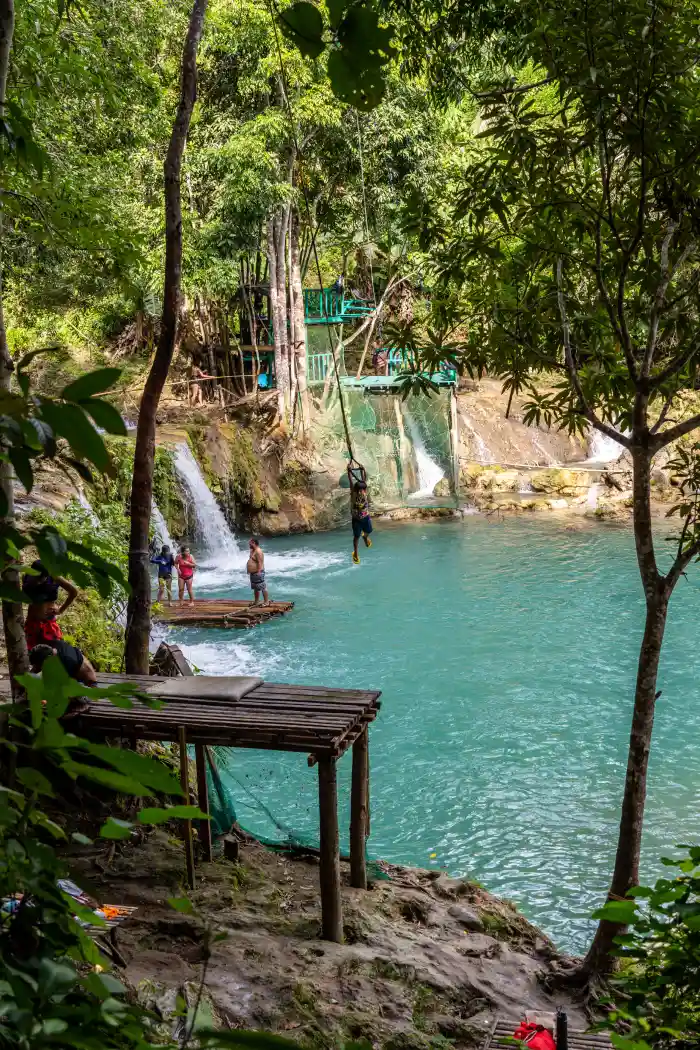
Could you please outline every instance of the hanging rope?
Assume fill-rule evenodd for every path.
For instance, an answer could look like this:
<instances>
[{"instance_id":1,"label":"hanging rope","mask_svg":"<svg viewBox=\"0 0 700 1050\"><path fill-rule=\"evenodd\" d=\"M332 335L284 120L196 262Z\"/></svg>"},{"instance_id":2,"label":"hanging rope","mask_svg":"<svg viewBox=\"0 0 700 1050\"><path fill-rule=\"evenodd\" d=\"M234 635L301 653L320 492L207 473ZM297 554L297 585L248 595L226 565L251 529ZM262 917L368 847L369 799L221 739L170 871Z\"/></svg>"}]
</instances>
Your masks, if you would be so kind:
<instances>
[{"instance_id":1,"label":"hanging rope","mask_svg":"<svg viewBox=\"0 0 700 1050\"><path fill-rule=\"evenodd\" d=\"M318 227L313 222L303 166L304 156L299 144L295 120L290 101L288 87L279 38L278 29L272 2L268 6L272 22L278 59L284 99L290 122L291 132L296 154L300 162L300 180L307 219L311 233L311 244L319 283L322 312L327 322L325 326L337 384L345 437L351 465L355 461L349 425L343 395L337 358L330 331L329 317L323 290L323 281L316 241Z\"/></svg>"},{"instance_id":2,"label":"hanging rope","mask_svg":"<svg viewBox=\"0 0 700 1050\"><path fill-rule=\"evenodd\" d=\"M373 270L372 251L372 246L370 242L368 216L366 195L361 127L359 119L359 114L355 111L358 138L362 193L365 237L369 252L369 263L372 293L373 302L376 311L377 305Z\"/></svg>"}]
</instances>

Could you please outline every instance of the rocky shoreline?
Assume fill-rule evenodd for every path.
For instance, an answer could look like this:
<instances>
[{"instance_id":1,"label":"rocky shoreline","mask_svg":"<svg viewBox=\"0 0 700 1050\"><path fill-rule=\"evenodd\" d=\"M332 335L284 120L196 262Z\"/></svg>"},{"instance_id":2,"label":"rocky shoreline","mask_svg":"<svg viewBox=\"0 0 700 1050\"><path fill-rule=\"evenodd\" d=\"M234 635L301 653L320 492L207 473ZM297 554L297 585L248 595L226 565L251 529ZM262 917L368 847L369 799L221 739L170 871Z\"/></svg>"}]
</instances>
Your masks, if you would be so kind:
<instances>
[{"instance_id":1,"label":"rocky shoreline","mask_svg":"<svg viewBox=\"0 0 700 1050\"><path fill-rule=\"evenodd\" d=\"M309 1046L329 1049L358 1038L387 1050L446 1050L451 1043L457 1050L481 1044L496 1015L516 1023L527 1013L552 1015L559 1004L567 1007L571 1028L587 1027L581 1008L558 992L556 1001L547 992L542 981L560 958L551 941L519 913L513 904L492 896L478 884L441 873L377 863L369 891L351 889L346 864L342 864L345 944L321 941L317 861L311 856L295 859L268 850L254 842L241 845L238 863L221 859L198 867L198 887L189 894L195 913L186 916L168 907L167 899L179 895L183 871L182 844L160 829L133 843L120 844L111 859L81 851L71 858L71 876L100 901L136 906L138 910L119 930L119 949L126 962L126 977L135 994L161 1015L165 1029L174 1029L177 996L193 1003L200 980L207 936L226 934L214 943L204 985L205 1012L219 1027L264 1029L289 1036Z\"/></svg>"}]
</instances>

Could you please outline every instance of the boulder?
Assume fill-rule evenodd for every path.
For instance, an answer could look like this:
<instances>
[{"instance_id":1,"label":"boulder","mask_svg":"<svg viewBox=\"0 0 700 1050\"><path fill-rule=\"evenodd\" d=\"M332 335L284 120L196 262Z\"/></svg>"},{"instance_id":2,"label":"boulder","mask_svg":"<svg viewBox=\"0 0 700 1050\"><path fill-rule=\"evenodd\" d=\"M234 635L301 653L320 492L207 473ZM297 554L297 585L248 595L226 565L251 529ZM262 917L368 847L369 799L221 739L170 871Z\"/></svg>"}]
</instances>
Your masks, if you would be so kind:
<instances>
[{"instance_id":1,"label":"boulder","mask_svg":"<svg viewBox=\"0 0 700 1050\"><path fill-rule=\"evenodd\" d=\"M577 496L587 492L590 484L590 477L587 471L578 471L562 468L551 468L533 473L530 480L533 489L537 492L567 496Z\"/></svg>"},{"instance_id":2,"label":"boulder","mask_svg":"<svg viewBox=\"0 0 700 1050\"><path fill-rule=\"evenodd\" d=\"M478 913L474 910L464 905L459 905L455 904L448 908L448 915L459 923L463 928L478 932L482 932L484 928L482 920Z\"/></svg>"},{"instance_id":3,"label":"boulder","mask_svg":"<svg viewBox=\"0 0 700 1050\"><path fill-rule=\"evenodd\" d=\"M433 490L433 496L440 498L445 498L450 496L451 492L451 487L448 478L442 477Z\"/></svg>"}]
</instances>

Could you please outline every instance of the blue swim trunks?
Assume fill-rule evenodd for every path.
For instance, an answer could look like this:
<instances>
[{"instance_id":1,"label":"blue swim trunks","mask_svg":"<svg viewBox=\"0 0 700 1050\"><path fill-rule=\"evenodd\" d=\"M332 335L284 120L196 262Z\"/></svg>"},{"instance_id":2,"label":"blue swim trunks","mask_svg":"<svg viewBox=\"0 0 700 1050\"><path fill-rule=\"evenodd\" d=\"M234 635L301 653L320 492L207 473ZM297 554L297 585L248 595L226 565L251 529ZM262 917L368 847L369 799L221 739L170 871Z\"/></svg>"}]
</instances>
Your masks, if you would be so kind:
<instances>
[{"instance_id":1,"label":"blue swim trunks","mask_svg":"<svg viewBox=\"0 0 700 1050\"><path fill-rule=\"evenodd\" d=\"M363 534L368 535L373 531L373 528L370 516L368 515L362 518L352 518L352 529L354 538L359 539Z\"/></svg>"}]
</instances>

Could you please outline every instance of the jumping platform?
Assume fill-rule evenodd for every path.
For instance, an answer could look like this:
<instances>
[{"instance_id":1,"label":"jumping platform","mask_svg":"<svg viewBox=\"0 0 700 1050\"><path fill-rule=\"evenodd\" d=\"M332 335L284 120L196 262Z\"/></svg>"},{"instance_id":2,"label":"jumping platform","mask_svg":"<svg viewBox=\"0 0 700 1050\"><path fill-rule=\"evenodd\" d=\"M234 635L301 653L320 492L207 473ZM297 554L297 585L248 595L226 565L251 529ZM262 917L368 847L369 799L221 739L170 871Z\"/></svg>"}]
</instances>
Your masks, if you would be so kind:
<instances>
[{"instance_id":1,"label":"jumping platform","mask_svg":"<svg viewBox=\"0 0 700 1050\"><path fill-rule=\"evenodd\" d=\"M194 604L174 602L171 606L163 605L153 619L157 622L189 626L232 628L251 628L274 617L281 616L293 609L295 603L287 601L273 601L266 605L253 603L245 600L195 599Z\"/></svg>"}]
</instances>

